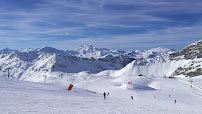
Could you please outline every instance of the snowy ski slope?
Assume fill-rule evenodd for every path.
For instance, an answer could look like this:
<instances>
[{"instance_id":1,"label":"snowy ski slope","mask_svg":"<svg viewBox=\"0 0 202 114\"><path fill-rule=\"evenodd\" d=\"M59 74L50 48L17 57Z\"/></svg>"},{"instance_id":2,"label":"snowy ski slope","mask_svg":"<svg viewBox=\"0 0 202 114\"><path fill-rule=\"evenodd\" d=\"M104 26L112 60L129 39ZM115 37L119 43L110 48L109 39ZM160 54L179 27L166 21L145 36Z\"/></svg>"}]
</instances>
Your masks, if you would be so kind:
<instances>
[{"instance_id":1,"label":"snowy ski slope","mask_svg":"<svg viewBox=\"0 0 202 114\"><path fill-rule=\"evenodd\" d=\"M148 77L128 76L116 77L105 75L81 73L73 75L77 76L74 82L74 86L72 91L68 91L66 90L68 86L73 80L73 78L68 77L60 79L47 79L45 84L43 80L41 83L37 82L29 82L7 78L4 76L0 76L0 112L3 114L7 113L18 114L86 114L154 114L201 114L202 112L201 103L202 105L202 90L196 87L190 88L187 78L177 78L176 80L167 78L157 77ZM193 79L197 82L197 86L202 87L202 76L197 77L199 78ZM103 92L110 92L109 97L108 95L105 101L103 98ZM130 96L134 96L134 100L130 100ZM132 85L127 83L132 80ZM176 105L174 102L175 98L177 101Z\"/></svg>"}]
</instances>

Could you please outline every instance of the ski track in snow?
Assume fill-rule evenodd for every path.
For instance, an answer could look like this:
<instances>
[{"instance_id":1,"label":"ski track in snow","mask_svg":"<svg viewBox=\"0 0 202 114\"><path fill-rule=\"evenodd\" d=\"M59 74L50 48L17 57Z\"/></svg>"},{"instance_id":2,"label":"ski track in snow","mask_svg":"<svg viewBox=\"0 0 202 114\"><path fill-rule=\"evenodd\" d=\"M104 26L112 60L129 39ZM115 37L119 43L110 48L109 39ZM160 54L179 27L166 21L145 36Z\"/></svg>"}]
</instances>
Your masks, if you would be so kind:
<instances>
[{"instance_id":1,"label":"ski track in snow","mask_svg":"<svg viewBox=\"0 0 202 114\"><path fill-rule=\"evenodd\" d=\"M190 84L190 82L187 82L179 79L176 81L182 82L185 87L187 87L187 89L195 94L196 94L202 97L202 88L197 86L193 84ZM192 86L192 87L191 88L191 86Z\"/></svg>"}]
</instances>

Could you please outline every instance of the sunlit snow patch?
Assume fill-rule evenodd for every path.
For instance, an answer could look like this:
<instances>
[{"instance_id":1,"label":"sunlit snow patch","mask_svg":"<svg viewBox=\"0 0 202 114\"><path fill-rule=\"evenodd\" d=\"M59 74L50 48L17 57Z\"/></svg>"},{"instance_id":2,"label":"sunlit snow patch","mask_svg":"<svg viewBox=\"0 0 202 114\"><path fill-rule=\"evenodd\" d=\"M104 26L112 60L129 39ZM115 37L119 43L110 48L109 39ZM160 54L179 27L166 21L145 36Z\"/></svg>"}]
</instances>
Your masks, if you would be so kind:
<instances>
[{"instance_id":1,"label":"sunlit snow patch","mask_svg":"<svg viewBox=\"0 0 202 114\"><path fill-rule=\"evenodd\" d=\"M155 82L152 78L142 77L135 77L126 84L123 84L119 87L123 89L138 90L155 90L160 89L159 83Z\"/></svg>"},{"instance_id":2,"label":"sunlit snow patch","mask_svg":"<svg viewBox=\"0 0 202 114\"><path fill-rule=\"evenodd\" d=\"M127 85L126 84L122 84L120 87L120 88L125 89L127 88Z\"/></svg>"}]
</instances>

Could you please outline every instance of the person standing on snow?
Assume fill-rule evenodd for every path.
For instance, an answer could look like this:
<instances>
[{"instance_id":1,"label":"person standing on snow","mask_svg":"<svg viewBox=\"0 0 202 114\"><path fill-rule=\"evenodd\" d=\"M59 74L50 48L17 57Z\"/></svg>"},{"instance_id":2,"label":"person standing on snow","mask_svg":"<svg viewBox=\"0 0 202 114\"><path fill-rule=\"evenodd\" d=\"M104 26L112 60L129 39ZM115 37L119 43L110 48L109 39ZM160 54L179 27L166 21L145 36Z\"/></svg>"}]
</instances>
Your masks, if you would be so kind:
<instances>
[{"instance_id":1,"label":"person standing on snow","mask_svg":"<svg viewBox=\"0 0 202 114\"><path fill-rule=\"evenodd\" d=\"M133 96L131 96L131 100L133 100Z\"/></svg>"},{"instance_id":2,"label":"person standing on snow","mask_svg":"<svg viewBox=\"0 0 202 114\"><path fill-rule=\"evenodd\" d=\"M106 99L106 93L104 91L104 95L103 93L104 96L104 99Z\"/></svg>"},{"instance_id":3,"label":"person standing on snow","mask_svg":"<svg viewBox=\"0 0 202 114\"><path fill-rule=\"evenodd\" d=\"M175 105L176 103L176 98L174 101Z\"/></svg>"}]
</instances>

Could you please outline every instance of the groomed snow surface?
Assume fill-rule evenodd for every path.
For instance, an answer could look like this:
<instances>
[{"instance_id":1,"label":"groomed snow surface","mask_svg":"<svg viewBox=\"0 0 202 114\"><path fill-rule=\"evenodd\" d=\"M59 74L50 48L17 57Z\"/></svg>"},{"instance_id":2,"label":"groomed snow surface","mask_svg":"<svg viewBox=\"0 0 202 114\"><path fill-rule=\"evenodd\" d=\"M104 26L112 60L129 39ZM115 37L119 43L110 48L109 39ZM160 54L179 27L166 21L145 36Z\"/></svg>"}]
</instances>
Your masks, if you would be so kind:
<instances>
[{"instance_id":1,"label":"groomed snow surface","mask_svg":"<svg viewBox=\"0 0 202 114\"><path fill-rule=\"evenodd\" d=\"M190 82L188 78L179 78L173 79L154 76L150 77L128 75L118 76L109 76L110 73L91 74L87 72L82 72L75 74L70 74L61 78L49 78L42 80L38 82L30 82L8 78L5 76L0 76L0 113L3 114L72 114L202 114L202 89L200 89L202 86L202 76L198 76L197 78L193 78L193 84L195 84L191 89ZM67 91L68 85L73 82L74 86L72 91ZM103 92L109 93L104 101ZM134 100L131 100L131 96L133 96ZM176 98L176 104L173 102ZM75 81L73 81L75 77Z\"/></svg>"}]
</instances>

